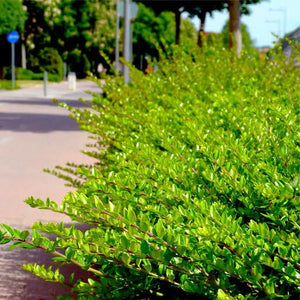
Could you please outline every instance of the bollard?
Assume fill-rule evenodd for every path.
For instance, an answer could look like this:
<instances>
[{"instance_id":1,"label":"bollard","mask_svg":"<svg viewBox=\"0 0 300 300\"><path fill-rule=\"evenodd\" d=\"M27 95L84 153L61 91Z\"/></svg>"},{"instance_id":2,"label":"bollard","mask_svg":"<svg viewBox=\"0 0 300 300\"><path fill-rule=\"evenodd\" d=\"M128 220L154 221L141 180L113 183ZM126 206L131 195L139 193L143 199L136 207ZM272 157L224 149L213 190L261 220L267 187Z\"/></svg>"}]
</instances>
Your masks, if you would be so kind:
<instances>
[{"instance_id":1,"label":"bollard","mask_svg":"<svg viewBox=\"0 0 300 300\"><path fill-rule=\"evenodd\" d=\"M67 70L67 65L65 61L63 64L63 80L66 80Z\"/></svg>"},{"instance_id":2,"label":"bollard","mask_svg":"<svg viewBox=\"0 0 300 300\"><path fill-rule=\"evenodd\" d=\"M47 97L48 95L48 77L47 79L48 75L47 77L47 73L48 72L44 71L44 96Z\"/></svg>"},{"instance_id":3,"label":"bollard","mask_svg":"<svg viewBox=\"0 0 300 300\"><path fill-rule=\"evenodd\" d=\"M69 89L74 90L76 90L76 73L74 72L70 72L68 75L68 85Z\"/></svg>"}]
</instances>

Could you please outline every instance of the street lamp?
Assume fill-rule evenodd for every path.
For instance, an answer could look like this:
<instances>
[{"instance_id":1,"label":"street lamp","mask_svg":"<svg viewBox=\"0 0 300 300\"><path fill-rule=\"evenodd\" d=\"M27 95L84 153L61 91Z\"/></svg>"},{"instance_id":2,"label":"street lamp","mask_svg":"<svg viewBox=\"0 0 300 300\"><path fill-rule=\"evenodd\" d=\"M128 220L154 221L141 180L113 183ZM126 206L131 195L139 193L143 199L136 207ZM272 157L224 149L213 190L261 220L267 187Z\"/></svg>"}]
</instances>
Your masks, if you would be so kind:
<instances>
[{"instance_id":1,"label":"street lamp","mask_svg":"<svg viewBox=\"0 0 300 300\"><path fill-rule=\"evenodd\" d=\"M130 63L132 62L132 38L131 21L136 15L138 11L138 7L137 4L131 2L131 0L124 0L124 48L123 53L125 62ZM130 81L129 74L129 70L128 66L124 65L123 70L123 74L125 83L127 83Z\"/></svg>"},{"instance_id":2,"label":"street lamp","mask_svg":"<svg viewBox=\"0 0 300 300\"><path fill-rule=\"evenodd\" d=\"M117 0L116 5L116 41L115 54L116 74L118 74L119 58L119 18L122 17L124 18L124 32L123 51L123 55L125 62L130 63L132 62L132 37L131 22L135 17L138 11L138 5L130 0ZM129 76L129 68L125 65L123 65L123 74L125 83L128 83L130 79Z\"/></svg>"},{"instance_id":3,"label":"street lamp","mask_svg":"<svg viewBox=\"0 0 300 300\"><path fill-rule=\"evenodd\" d=\"M282 12L283 14L284 29L283 36L286 34L286 28L287 16L287 12L286 8L282 8L276 9L270 8L269 10L273 12Z\"/></svg>"},{"instance_id":4,"label":"street lamp","mask_svg":"<svg viewBox=\"0 0 300 300\"><path fill-rule=\"evenodd\" d=\"M130 61L130 51L131 45L130 47L131 37L131 33L130 14L130 0L124 0L124 47L123 54L125 62L129 63ZM124 64L123 70L123 74L125 83L128 83L129 81L129 70L128 66Z\"/></svg>"},{"instance_id":5,"label":"street lamp","mask_svg":"<svg viewBox=\"0 0 300 300\"><path fill-rule=\"evenodd\" d=\"M281 30L280 22L279 18L278 20L267 20L264 22L269 23L277 23L278 25L278 37L280 37L280 32L281 34L280 28Z\"/></svg>"},{"instance_id":6,"label":"street lamp","mask_svg":"<svg viewBox=\"0 0 300 300\"><path fill-rule=\"evenodd\" d=\"M116 39L115 56L115 61L116 75L118 75L119 63L119 23L120 11L119 13L120 8L119 4L119 0L117 0L116 5Z\"/></svg>"}]
</instances>

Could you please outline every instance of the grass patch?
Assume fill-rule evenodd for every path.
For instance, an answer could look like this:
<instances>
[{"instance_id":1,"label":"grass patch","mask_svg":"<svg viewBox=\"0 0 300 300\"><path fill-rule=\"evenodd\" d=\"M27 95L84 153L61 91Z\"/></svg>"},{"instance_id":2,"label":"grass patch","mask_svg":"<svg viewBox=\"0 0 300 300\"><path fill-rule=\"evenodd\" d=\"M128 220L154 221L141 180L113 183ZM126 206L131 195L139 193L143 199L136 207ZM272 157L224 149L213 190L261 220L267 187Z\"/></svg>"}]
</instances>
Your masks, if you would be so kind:
<instances>
[{"instance_id":1,"label":"grass patch","mask_svg":"<svg viewBox=\"0 0 300 300\"><path fill-rule=\"evenodd\" d=\"M14 89L18 89L22 88L31 87L44 84L43 83L43 80L17 80L15 86L15 88L12 88L12 84L11 80L0 80L0 89L10 90Z\"/></svg>"},{"instance_id":2,"label":"grass patch","mask_svg":"<svg viewBox=\"0 0 300 300\"><path fill-rule=\"evenodd\" d=\"M12 87L12 83L11 80L0 80L0 89L10 90L15 89L19 89L20 87L18 83L15 84L15 88Z\"/></svg>"}]
</instances>

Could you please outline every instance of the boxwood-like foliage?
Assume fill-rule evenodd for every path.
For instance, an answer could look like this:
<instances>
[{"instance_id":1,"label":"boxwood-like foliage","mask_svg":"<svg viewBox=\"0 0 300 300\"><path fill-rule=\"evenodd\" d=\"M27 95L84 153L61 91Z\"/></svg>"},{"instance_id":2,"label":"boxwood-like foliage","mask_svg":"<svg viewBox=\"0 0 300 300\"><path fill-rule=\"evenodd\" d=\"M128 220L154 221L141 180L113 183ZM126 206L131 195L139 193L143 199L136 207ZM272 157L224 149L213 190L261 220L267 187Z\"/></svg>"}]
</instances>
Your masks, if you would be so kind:
<instances>
[{"instance_id":1,"label":"boxwood-like foliage","mask_svg":"<svg viewBox=\"0 0 300 300\"><path fill-rule=\"evenodd\" d=\"M299 154L299 89L299 71L278 53L269 61L262 61L254 54L245 53L238 59L224 49L205 48L189 54L174 47L171 57L161 61L157 72L147 75L135 70L131 72L132 81L125 86L120 78L107 79L101 95L94 95L92 102L86 102L87 109L78 109L64 105L83 130L89 131L93 142L85 153L95 158L94 166L78 166L71 164L52 172L78 189L65 196L61 204L30 198L25 201L33 207L52 210L69 216L73 221L89 225L85 230L75 225L34 223L31 234L2 225L1 242L12 242L14 247L40 248L52 253L55 262L76 264L91 273L89 281L67 279L57 270L37 265L25 265L25 269L45 279L71 286L80 299L109 298L154 298L161 295L168 298L255 299L293 298L299 293ZM53 234L57 237L50 241L44 234Z\"/></svg>"}]
</instances>

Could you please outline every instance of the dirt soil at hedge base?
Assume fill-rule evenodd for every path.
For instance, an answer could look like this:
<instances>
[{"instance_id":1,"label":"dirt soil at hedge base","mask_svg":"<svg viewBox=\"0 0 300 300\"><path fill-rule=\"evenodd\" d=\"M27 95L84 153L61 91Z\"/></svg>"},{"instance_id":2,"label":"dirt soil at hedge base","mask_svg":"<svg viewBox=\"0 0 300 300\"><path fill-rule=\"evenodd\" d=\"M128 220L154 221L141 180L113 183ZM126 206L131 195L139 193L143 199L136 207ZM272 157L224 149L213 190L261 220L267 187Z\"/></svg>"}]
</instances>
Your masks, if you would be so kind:
<instances>
[{"instance_id":1,"label":"dirt soil at hedge base","mask_svg":"<svg viewBox=\"0 0 300 300\"><path fill-rule=\"evenodd\" d=\"M79 131L76 122L69 118L67 110L59 108L52 101L52 97L78 107L84 107L77 98L91 99L91 95L85 93L86 90L96 93L101 93L100 89L95 83L88 81L78 81L76 91L69 90L67 82L49 84L47 97L43 97L43 86L38 86L12 91L0 90L0 223L5 223L20 229L27 229L35 221L69 222L68 218L44 210L32 209L22 201L31 196L43 199L49 198L59 203L63 197L72 188L64 186L64 181L42 171L45 168L53 169L57 165L64 165L68 162L81 163L92 163L91 159L81 153L88 141L88 133ZM0 300L8 299L12 300L25 299L31 300L46 299L55 299L60 294L69 293L68 289L63 289L52 283L47 283L22 270L21 266L25 263L36 262L48 265L52 262L50 257L37 249L30 250L16 249L8 251L8 245L0 246ZM65 272L70 273L72 268L66 268Z\"/></svg>"}]
</instances>

